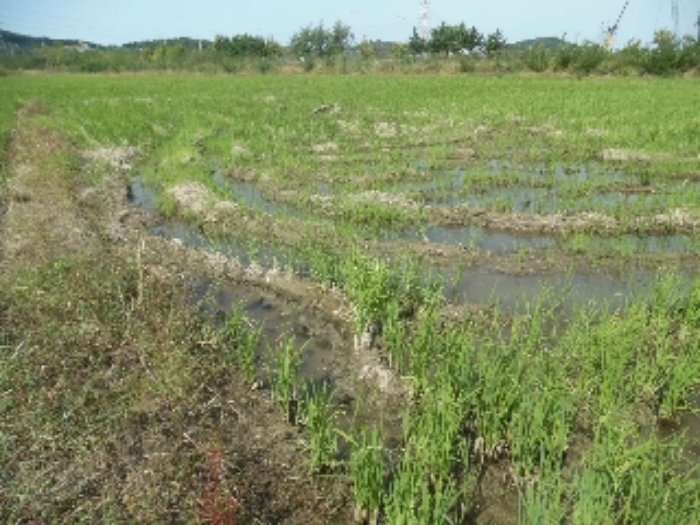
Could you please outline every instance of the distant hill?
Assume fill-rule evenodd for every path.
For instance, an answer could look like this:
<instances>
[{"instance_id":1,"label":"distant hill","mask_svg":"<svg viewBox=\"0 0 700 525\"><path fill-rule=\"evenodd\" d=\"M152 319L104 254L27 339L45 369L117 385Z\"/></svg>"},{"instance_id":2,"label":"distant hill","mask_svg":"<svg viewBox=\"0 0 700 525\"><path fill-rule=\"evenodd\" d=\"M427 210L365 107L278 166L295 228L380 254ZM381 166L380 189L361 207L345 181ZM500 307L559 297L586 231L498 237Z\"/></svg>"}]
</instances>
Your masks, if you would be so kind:
<instances>
[{"instance_id":1,"label":"distant hill","mask_svg":"<svg viewBox=\"0 0 700 525\"><path fill-rule=\"evenodd\" d=\"M78 49L96 48L103 47L97 44L72 39L66 40L51 39L46 37L32 37L0 29L0 53L24 53L31 52L33 49L45 46L52 46L61 45Z\"/></svg>"},{"instance_id":2,"label":"distant hill","mask_svg":"<svg viewBox=\"0 0 700 525\"><path fill-rule=\"evenodd\" d=\"M516 43L508 44L507 48L512 50L527 49L540 45L546 48L551 49L570 45L570 43L558 37L539 37L539 38L523 40Z\"/></svg>"}]
</instances>

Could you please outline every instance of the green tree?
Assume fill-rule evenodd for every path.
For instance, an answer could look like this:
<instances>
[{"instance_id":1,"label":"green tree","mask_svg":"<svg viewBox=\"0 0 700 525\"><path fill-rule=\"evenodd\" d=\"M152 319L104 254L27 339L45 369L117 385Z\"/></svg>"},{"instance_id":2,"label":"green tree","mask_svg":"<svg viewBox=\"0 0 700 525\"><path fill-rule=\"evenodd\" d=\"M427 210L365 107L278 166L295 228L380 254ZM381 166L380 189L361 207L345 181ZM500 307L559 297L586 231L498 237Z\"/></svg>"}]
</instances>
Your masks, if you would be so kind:
<instances>
[{"instance_id":1,"label":"green tree","mask_svg":"<svg viewBox=\"0 0 700 525\"><path fill-rule=\"evenodd\" d=\"M603 46L597 43L587 42L580 46L574 64L574 68L577 73L587 75L592 73L601 65L608 55L608 53Z\"/></svg>"},{"instance_id":2,"label":"green tree","mask_svg":"<svg viewBox=\"0 0 700 525\"><path fill-rule=\"evenodd\" d=\"M435 28L431 31L431 38L428 44L428 48L432 53L450 55L464 51L473 52L475 49L483 47L484 42L483 35L474 27L467 29L464 23L457 25L448 25L443 22L439 27Z\"/></svg>"},{"instance_id":3,"label":"green tree","mask_svg":"<svg viewBox=\"0 0 700 525\"><path fill-rule=\"evenodd\" d=\"M411 54L415 56L425 54L428 50L428 42L418 34L417 30L414 26L412 35L409 40L408 46L408 50Z\"/></svg>"},{"instance_id":4,"label":"green tree","mask_svg":"<svg viewBox=\"0 0 700 525\"><path fill-rule=\"evenodd\" d=\"M219 53L228 53L231 46L230 39L226 37L218 34L215 38L213 45L214 50Z\"/></svg>"},{"instance_id":5,"label":"green tree","mask_svg":"<svg viewBox=\"0 0 700 525\"><path fill-rule=\"evenodd\" d=\"M257 37L247 34L240 35L237 35L231 38L231 55L240 57L244 56L253 57L260 57L264 55L265 49L265 41L262 37Z\"/></svg>"},{"instance_id":6,"label":"green tree","mask_svg":"<svg viewBox=\"0 0 700 525\"><path fill-rule=\"evenodd\" d=\"M499 54L505 47L507 42L501 31L497 28L496 32L489 34L486 39L484 47L487 55L491 56Z\"/></svg>"},{"instance_id":7,"label":"green tree","mask_svg":"<svg viewBox=\"0 0 700 525\"><path fill-rule=\"evenodd\" d=\"M66 58L66 51L64 48L62 43L58 42L53 45L37 48L34 50L34 54L42 60L47 68L64 66Z\"/></svg>"},{"instance_id":8,"label":"green tree","mask_svg":"<svg viewBox=\"0 0 700 525\"><path fill-rule=\"evenodd\" d=\"M348 50L354 41L354 36L349 26L344 24L340 21L336 21L330 34L329 55L337 55L343 53Z\"/></svg>"},{"instance_id":9,"label":"green tree","mask_svg":"<svg viewBox=\"0 0 700 525\"><path fill-rule=\"evenodd\" d=\"M659 75L668 75L678 68L678 60L679 56L677 42L674 33L668 30L660 30L655 33L653 41L653 46L649 54L645 68L647 72Z\"/></svg>"},{"instance_id":10,"label":"green tree","mask_svg":"<svg viewBox=\"0 0 700 525\"><path fill-rule=\"evenodd\" d=\"M321 21L316 27L310 26L302 28L292 36L290 43L290 48L293 53L300 58L329 57L340 54L347 50L350 46L354 37L349 27L338 20L331 29L326 29Z\"/></svg>"},{"instance_id":11,"label":"green tree","mask_svg":"<svg viewBox=\"0 0 700 525\"><path fill-rule=\"evenodd\" d=\"M166 47L166 55L169 60L173 61L177 61L183 59L186 54L186 50L183 44L179 43L178 44L170 45Z\"/></svg>"},{"instance_id":12,"label":"green tree","mask_svg":"<svg viewBox=\"0 0 700 525\"><path fill-rule=\"evenodd\" d=\"M396 59L400 60L405 58L409 51L409 44L405 43L394 43L391 47L390 52L391 56Z\"/></svg>"},{"instance_id":13,"label":"green tree","mask_svg":"<svg viewBox=\"0 0 700 525\"><path fill-rule=\"evenodd\" d=\"M460 32L460 43L463 49L472 52L476 50L484 48L484 36L473 26L468 30L465 29L464 24L460 24L459 28Z\"/></svg>"},{"instance_id":14,"label":"green tree","mask_svg":"<svg viewBox=\"0 0 700 525\"><path fill-rule=\"evenodd\" d=\"M378 47L376 43L370 40L364 39L360 42L358 48L361 58L365 60L370 60L377 57L378 53Z\"/></svg>"},{"instance_id":15,"label":"green tree","mask_svg":"<svg viewBox=\"0 0 700 525\"><path fill-rule=\"evenodd\" d=\"M213 47L216 52L230 56L237 57L265 57L278 56L281 52L281 47L273 40L266 40L262 37L246 34L238 34L230 38L222 36L216 36Z\"/></svg>"},{"instance_id":16,"label":"green tree","mask_svg":"<svg viewBox=\"0 0 700 525\"><path fill-rule=\"evenodd\" d=\"M633 39L628 41L626 45L619 51L615 55L615 60L617 63L619 68L627 68L628 72L631 69L638 71L642 69L647 58L648 50L642 46L641 41L637 39Z\"/></svg>"},{"instance_id":17,"label":"green tree","mask_svg":"<svg viewBox=\"0 0 700 525\"><path fill-rule=\"evenodd\" d=\"M536 45L528 47L523 53L523 60L526 66L531 70L537 72L543 72L548 69L549 65L550 54L545 46L541 43L537 43Z\"/></svg>"},{"instance_id":18,"label":"green tree","mask_svg":"<svg viewBox=\"0 0 700 525\"><path fill-rule=\"evenodd\" d=\"M265 41L264 57L269 58L274 58L282 56L284 51L282 46L277 42L273 39L269 39Z\"/></svg>"},{"instance_id":19,"label":"green tree","mask_svg":"<svg viewBox=\"0 0 700 525\"><path fill-rule=\"evenodd\" d=\"M680 53L678 60L678 66L681 71L687 71L693 68L700 67L700 42L694 36L686 35L682 41Z\"/></svg>"}]
</instances>

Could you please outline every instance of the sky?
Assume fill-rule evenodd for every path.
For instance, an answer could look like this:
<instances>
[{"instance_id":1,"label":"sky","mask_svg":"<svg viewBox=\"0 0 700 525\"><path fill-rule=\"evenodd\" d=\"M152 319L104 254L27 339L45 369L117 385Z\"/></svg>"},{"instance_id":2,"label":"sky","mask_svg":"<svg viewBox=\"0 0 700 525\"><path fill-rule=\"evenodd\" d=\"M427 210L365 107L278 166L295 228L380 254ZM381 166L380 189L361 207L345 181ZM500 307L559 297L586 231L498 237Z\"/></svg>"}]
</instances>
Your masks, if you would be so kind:
<instances>
[{"instance_id":1,"label":"sky","mask_svg":"<svg viewBox=\"0 0 700 525\"><path fill-rule=\"evenodd\" d=\"M322 23L329 28L337 19L351 27L356 40L408 41L414 27L420 28L421 0L256 0L252 1L216 0L0 0L0 28L31 36L58 39L78 39L104 45L118 45L129 42L179 37L212 40L218 35L230 36L246 33L273 39L286 45L294 33L303 27ZM565 37L568 41L581 43L586 40L602 42L604 31L614 24L624 5L624 0L489 0L480 2L465 0L430 0L430 25L465 23L469 27L474 26L485 35L500 29L509 43L536 37ZM615 44L618 48L633 38L647 45L657 29L673 29L672 0L630 0L619 26ZM700 9L700 0L678 0L680 33L697 35L696 23Z\"/></svg>"}]
</instances>

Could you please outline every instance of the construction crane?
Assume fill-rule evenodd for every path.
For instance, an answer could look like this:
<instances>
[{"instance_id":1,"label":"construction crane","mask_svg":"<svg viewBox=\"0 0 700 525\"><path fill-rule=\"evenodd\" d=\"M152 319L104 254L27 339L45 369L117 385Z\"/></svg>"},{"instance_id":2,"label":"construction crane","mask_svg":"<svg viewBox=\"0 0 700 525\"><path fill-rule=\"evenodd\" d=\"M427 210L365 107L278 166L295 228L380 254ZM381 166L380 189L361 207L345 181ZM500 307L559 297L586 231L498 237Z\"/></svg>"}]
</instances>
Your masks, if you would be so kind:
<instances>
[{"instance_id":1,"label":"construction crane","mask_svg":"<svg viewBox=\"0 0 700 525\"><path fill-rule=\"evenodd\" d=\"M608 28L607 35L604 42L603 47L608 52L611 48L619 26L621 20L629 3L629 0L627 0L623 6L622 10L619 15L614 25Z\"/></svg>"}]
</instances>

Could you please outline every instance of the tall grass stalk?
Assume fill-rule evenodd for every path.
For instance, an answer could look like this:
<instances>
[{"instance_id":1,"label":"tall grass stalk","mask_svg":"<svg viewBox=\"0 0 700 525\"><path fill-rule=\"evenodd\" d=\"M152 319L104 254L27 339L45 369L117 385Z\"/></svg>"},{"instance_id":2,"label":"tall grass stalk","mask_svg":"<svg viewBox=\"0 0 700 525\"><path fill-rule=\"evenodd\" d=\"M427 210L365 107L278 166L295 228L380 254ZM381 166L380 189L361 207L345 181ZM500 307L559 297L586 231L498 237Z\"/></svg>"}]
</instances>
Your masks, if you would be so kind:
<instances>
[{"instance_id":1,"label":"tall grass stalk","mask_svg":"<svg viewBox=\"0 0 700 525\"><path fill-rule=\"evenodd\" d=\"M255 378L256 370L256 351L259 346L262 336L262 327L253 327L245 317L242 304L237 304L232 311L227 320L223 330L224 343L229 352L236 360L243 371L247 380L252 382Z\"/></svg>"},{"instance_id":2,"label":"tall grass stalk","mask_svg":"<svg viewBox=\"0 0 700 525\"><path fill-rule=\"evenodd\" d=\"M305 401L306 425L309 443L311 468L313 472L326 473L333 471L335 466L338 449L338 434L335 426L337 415L330 390L325 387L318 388L312 387L307 393Z\"/></svg>"},{"instance_id":3,"label":"tall grass stalk","mask_svg":"<svg viewBox=\"0 0 700 525\"><path fill-rule=\"evenodd\" d=\"M381 431L375 427L370 429L362 429L355 438L351 438L352 448L348 466L353 485L353 492L355 504L357 508L356 513L371 523L377 523L380 510L383 504L387 471Z\"/></svg>"},{"instance_id":4,"label":"tall grass stalk","mask_svg":"<svg viewBox=\"0 0 700 525\"><path fill-rule=\"evenodd\" d=\"M284 342L280 342L277 349L278 353L274 362L272 385L273 396L287 414L287 419L290 424L296 424L298 419L299 383L298 375L301 364L301 355L299 350L295 346L294 339L291 337Z\"/></svg>"}]
</instances>

